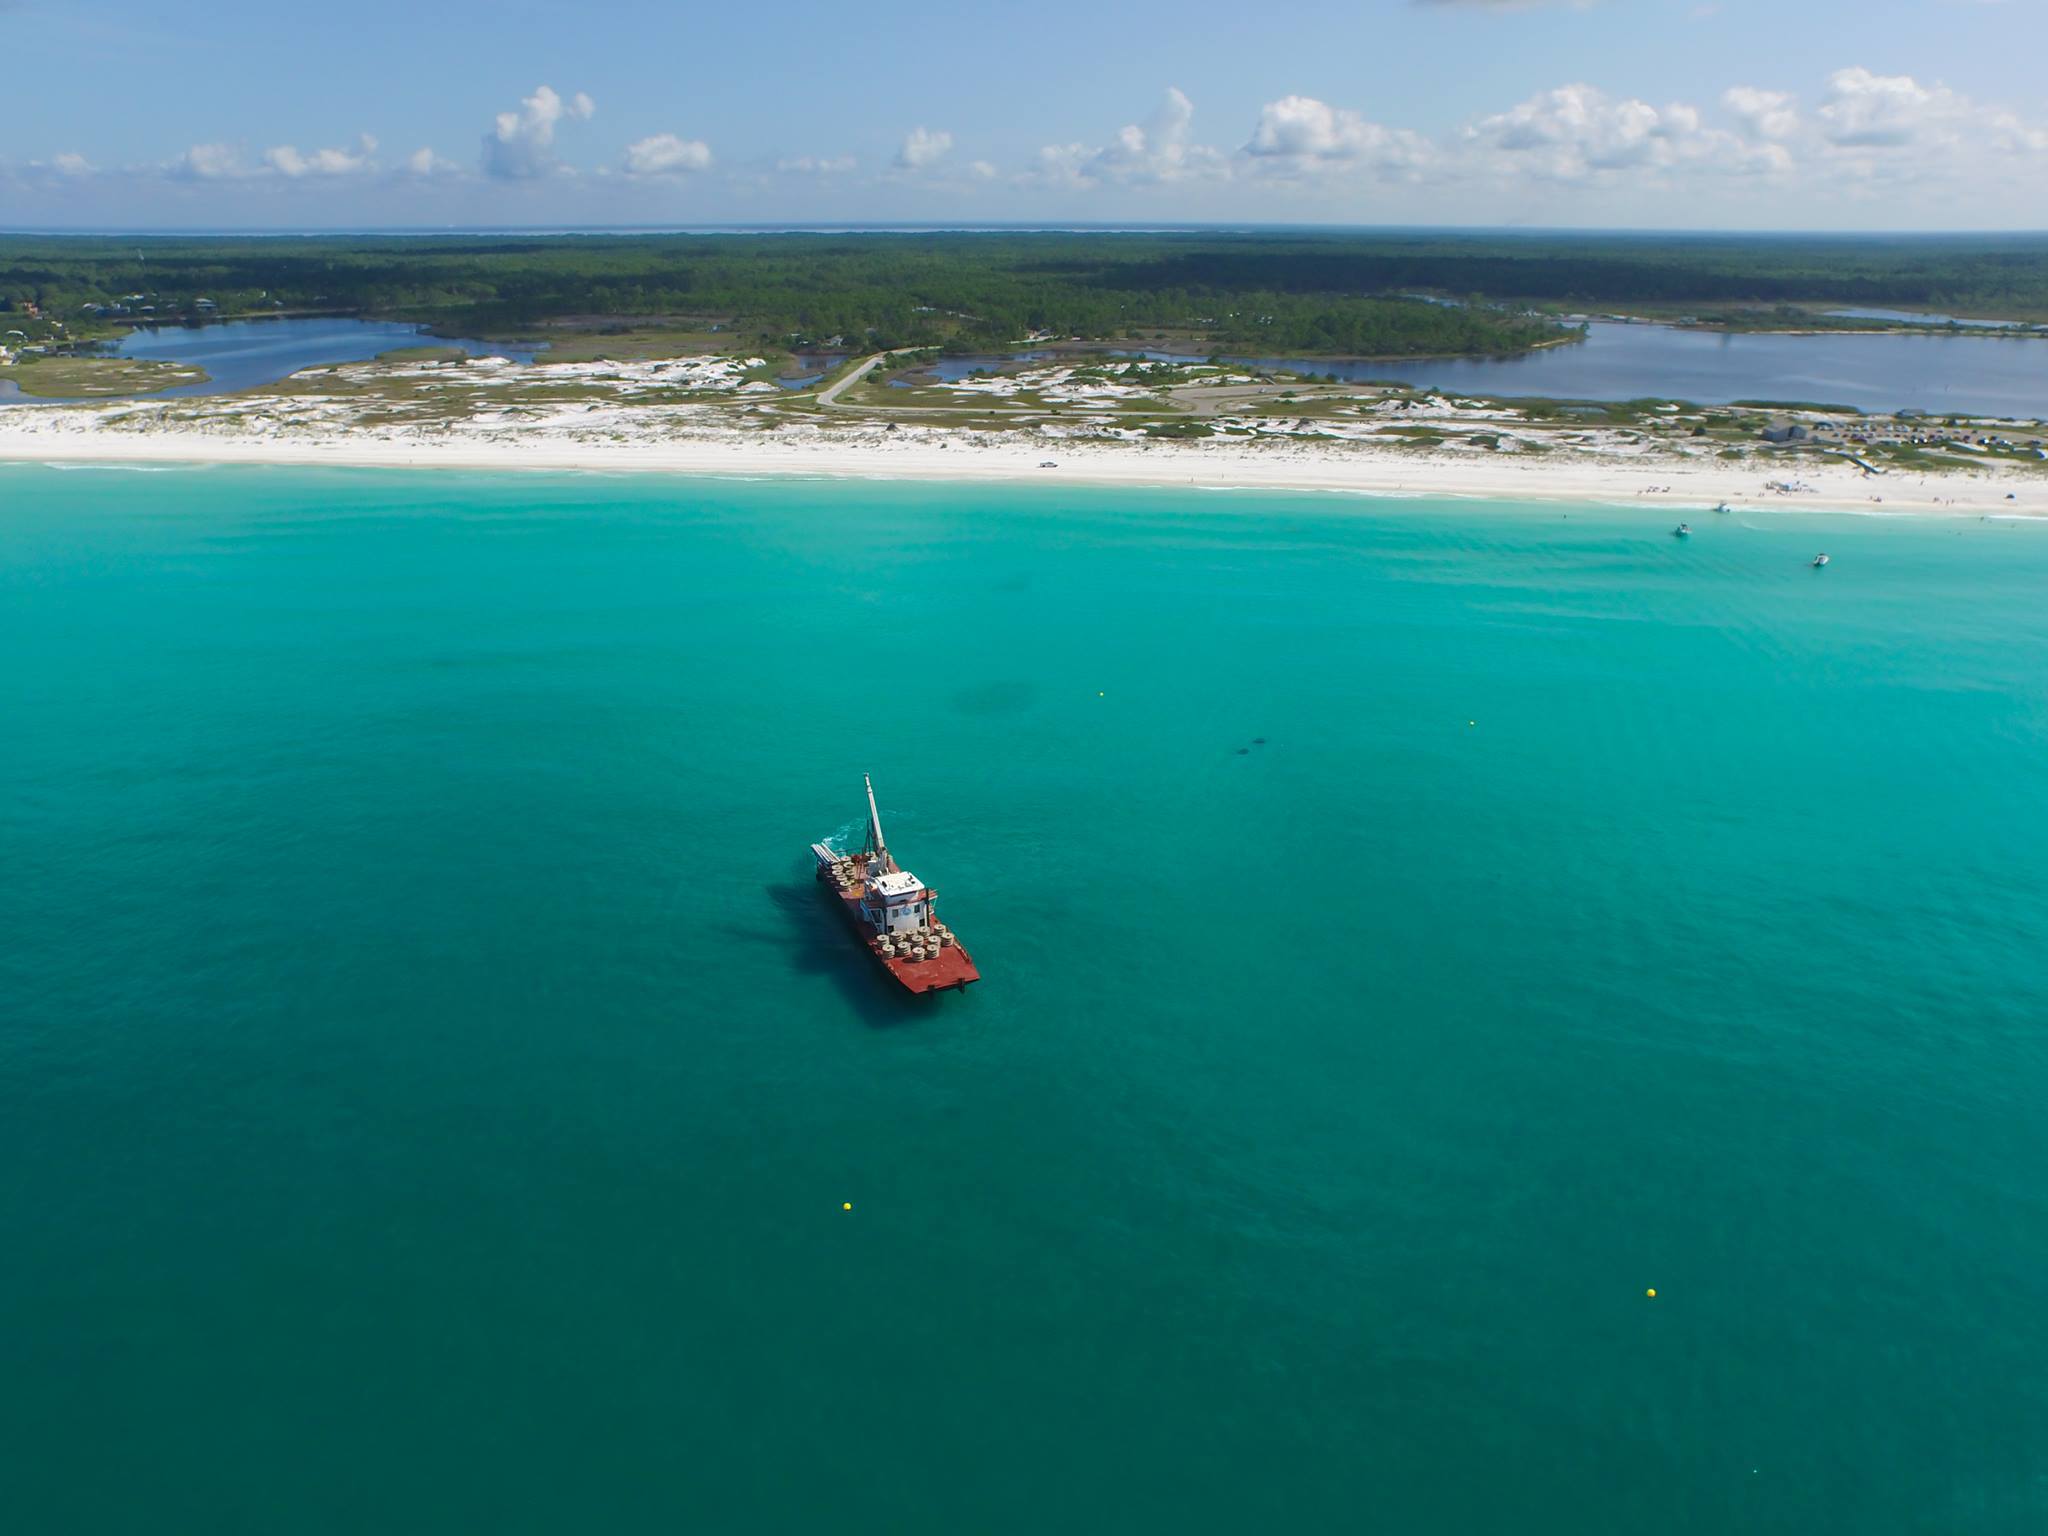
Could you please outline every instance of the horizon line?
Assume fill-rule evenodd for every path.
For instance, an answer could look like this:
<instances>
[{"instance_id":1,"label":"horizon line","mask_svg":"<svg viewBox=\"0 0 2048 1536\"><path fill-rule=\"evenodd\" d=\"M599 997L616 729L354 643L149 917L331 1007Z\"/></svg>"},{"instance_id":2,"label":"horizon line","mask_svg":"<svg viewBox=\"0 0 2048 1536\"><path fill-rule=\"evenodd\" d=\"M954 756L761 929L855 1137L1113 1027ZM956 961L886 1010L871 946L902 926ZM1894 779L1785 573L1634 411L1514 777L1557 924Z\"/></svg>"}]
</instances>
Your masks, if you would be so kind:
<instances>
[{"instance_id":1,"label":"horizon line","mask_svg":"<svg viewBox=\"0 0 2048 1536\"><path fill-rule=\"evenodd\" d=\"M573 238L578 236L825 234L1441 234L1511 236L1622 236L1642 238L1729 238L1934 240L1984 238L2048 239L2048 228L1893 229L1693 228L1608 225L1377 224L1234 221L983 221L965 222L831 220L631 224L543 224L268 226L191 225L173 226L48 225L0 227L0 239L185 238L314 239L348 237L416 238L494 236Z\"/></svg>"}]
</instances>

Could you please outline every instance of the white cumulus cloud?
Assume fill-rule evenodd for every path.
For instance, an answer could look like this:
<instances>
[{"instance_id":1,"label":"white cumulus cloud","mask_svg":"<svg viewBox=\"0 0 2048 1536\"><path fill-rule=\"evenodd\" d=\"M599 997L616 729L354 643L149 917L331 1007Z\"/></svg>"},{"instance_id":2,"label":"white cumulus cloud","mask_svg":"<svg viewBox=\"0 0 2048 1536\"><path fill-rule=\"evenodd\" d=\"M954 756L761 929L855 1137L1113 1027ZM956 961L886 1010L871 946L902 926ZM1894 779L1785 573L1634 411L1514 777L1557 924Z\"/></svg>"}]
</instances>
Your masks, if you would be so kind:
<instances>
[{"instance_id":1,"label":"white cumulus cloud","mask_svg":"<svg viewBox=\"0 0 2048 1536\"><path fill-rule=\"evenodd\" d=\"M1019 179L1029 182L1084 187L1109 183L1142 185L1228 175L1228 160L1217 151L1192 141L1193 107L1191 100L1177 88L1169 88L1160 108L1145 122L1125 125L1107 145L1049 145L1040 150L1036 166Z\"/></svg>"},{"instance_id":2,"label":"white cumulus cloud","mask_svg":"<svg viewBox=\"0 0 2048 1536\"><path fill-rule=\"evenodd\" d=\"M904 139L894 161L898 170L913 171L925 169L937 163L953 148L954 139L949 131L932 131L921 125L912 130Z\"/></svg>"},{"instance_id":3,"label":"white cumulus cloud","mask_svg":"<svg viewBox=\"0 0 2048 1536\"><path fill-rule=\"evenodd\" d=\"M1243 152L1255 165L1284 172L1301 172L1316 167L1363 166L1390 175L1410 175L1434 159L1435 149L1425 137L1409 130L1390 128L1368 120L1355 110L1334 107L1313 97L1290 95L1266 104Z\"/></svg>"},{"instance_id":4,"label":"white cumulus cloud","mask_svg":"<svg viewBox=\"0 0 2048 1536\"><path fill-rule=\"evenodd\" d=\"M238 149L226 143L212 142L192 145L167 167L170 174L177 178L203 181L227 179L245 174Z\"/></svg>"},{"instance_id":5,"label":"white cumulus cloud","mask_svg":"<svg viewBox=\"0 0 2048 1536\"><path fill-rule=\"evenodd\" d=\"M296 147L289 145L275 146L265 152L263 159L269 169L288 178L311 176L336 176L354 174L373 168L377 140L369 134L359 136L358 149L324 148L302 154Z\"/></svg>"},{"instance_id":6,"label":"white cumulus cloud","mask_svg":"<svg viewBox=\"0 0 2048 1536\"><path fill-rule=\"evenodd\" d=\"M857 162L853 156L821 157L804 155L777 160L775 169L783 174L824 176L849 173L856 169Z\"/></svg>"},{"instance_id":7,"label":"white cumulus cloud","mask_svg":"<svg viewBox=\"0 0 2048 1536\"><path fill-rule=\"evenodd\" d=\"M430 147L422 147L410 153L405 162L405 168L411 175L419 177L433 177L457 174L462 170L459 164L440 155Z\"/></svg>"},{"instance_id":8,"label":"white cumulus cloud","mask_svg":"<svg viewBox=\"0 0 2048 1536\"><path fill-rule=\"evenodd\" d=\"M1635 98L1616 99L1587 84L1571 84L1531 97L1508 111L1480 119L1466 130L1466 141L1474 150L1495 152L1506 170L1513 164L1550 179L1570 182L1604 174L1640 170L1661 170L1700 160L1731 148L1732 135L1705 127L1698 109L1678 103L1660 109Z\"/></svg>"},{"instance_id":9,"label":"white cumulus cloud","mask_svg":"<svg viewBox=\"0 0 2048 1536\"><path fill-rule=\"evenodd\" d=\"M554 172L560 166L553 151L557 127L566 120L587 120L595 113L593 98L580 91L566 100L544 83L530 96L523 98L519 110L497 113L492 130L483 137L482 166L485 173L494 178L514 180L534 179Z\"/></svg>"},{"instance_id":10,"label":"white cumulus cloud","mask_svg":"<svg viewBox=\"0 0 2048 1536\"><path fill-rule=\"evenodd\" d=\"M1857 65L1833 72L1813 116L1817 130L1809 152L1816 162L1873 189L1958 176L2038 176L2048 168L2048 124L2024 119L2007 109L1982 104L1939 83L1927 84L1907 75L1886 76Z\"/></svg>"},{"instance_id":11,"label":"white cumulus cloud","mask_svg":"<svg viewBox=\"0 0 2048 1536\"><path fill-rule=\"evenodd\" d=\"M1827 94L1817 112L1826 139L1837 146L1900 148L1958 116L1959 102L1946 88L1926 88L1909 76L1881 76L1859 66L1837 71L1829 77Z\"/></svg>"},{"instance_id":12,"label":"white cumulus cloud","mask_svg":"<svg viewBox=\"0 0 2048 1536\"><path fill-rule=\"evenodd\" d=\"M627 146L624 155L625 174L635 177L658 177L679 175L705 170L711 165L713 157L708 145L700 140L685 140L674 134L664 133L639 140Z\"/></svg>"},{"instance_id":13,"label":"white cumulus cloud","mask_svg":"<svg viewBox=\"0 0 2048 1536\"><path fill-rule=\"evenodd\" d=\"M1735 85L1723 93L1722 103L1752 137L1773 141L1788 140L1800 129L1801 121L1793 96L1788 93Z\"/></svg>"}]
</instances>

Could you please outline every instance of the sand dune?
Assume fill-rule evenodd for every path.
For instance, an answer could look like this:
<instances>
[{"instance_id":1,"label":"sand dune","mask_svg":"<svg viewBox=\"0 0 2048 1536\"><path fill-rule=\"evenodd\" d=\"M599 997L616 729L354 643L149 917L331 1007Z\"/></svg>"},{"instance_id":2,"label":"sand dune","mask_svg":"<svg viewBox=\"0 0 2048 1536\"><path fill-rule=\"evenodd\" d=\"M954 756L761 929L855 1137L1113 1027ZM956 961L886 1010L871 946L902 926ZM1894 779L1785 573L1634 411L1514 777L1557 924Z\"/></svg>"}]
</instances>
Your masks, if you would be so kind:
<instances>
[{"instance_id":1,"label":"sand dune","mask_svg":"<svg viewBox=\"0 0 2048 1536\"><path fill-rule=\"evenodd\" d=\"M184 462L965 480L991 479L1342 492L1395 497L1630 503L1687 514L1717 505L1889 513L2037 516L2048 508L2048 479L2009 471L1866 475L1847 463L1822 459L1710 461L1653 452L1627 457L1463 453L1281 438L1170 442L1067 434L1057 427L1008 433L925 426L892 431L858 420L768 429L736 424L722 412L684 406L666 412L578 410L548 421L467 420L432 430L272 419L261 397L240 397L232 417L181 419L143 408L15 408L0 413L0 460L154 464Z\"/></svg>"}]
</instances>

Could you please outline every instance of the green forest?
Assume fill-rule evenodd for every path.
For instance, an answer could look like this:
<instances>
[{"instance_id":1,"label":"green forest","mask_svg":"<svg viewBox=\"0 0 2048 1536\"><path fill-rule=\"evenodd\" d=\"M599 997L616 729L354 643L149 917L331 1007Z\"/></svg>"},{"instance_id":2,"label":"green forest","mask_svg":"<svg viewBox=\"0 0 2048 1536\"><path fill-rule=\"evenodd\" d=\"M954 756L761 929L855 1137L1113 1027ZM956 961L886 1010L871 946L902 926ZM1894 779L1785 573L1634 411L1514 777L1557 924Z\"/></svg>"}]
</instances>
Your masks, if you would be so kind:
<instances>
[{"instance_id":1,"label":"green forest","mask_svg":"<svg viewBox=\"0 0 2048 1536\"><path fill-rule=\"evenodd\" d=\"M2037 237L1880 238L1278 233L853 233L293 237L0 237L0 303L87 334L118 321L280 313L345 313L424 322L447 334L518 335L560 323L729 330L754 345L983 349L1041 333L1109 341L1163 335L1223 348L1337 356L1445 355L1512 352L1571 334L1544 314L1606 309L1721 311L1832 303L2048 317L2048 241Z\"/></svg>"}]
</instances>

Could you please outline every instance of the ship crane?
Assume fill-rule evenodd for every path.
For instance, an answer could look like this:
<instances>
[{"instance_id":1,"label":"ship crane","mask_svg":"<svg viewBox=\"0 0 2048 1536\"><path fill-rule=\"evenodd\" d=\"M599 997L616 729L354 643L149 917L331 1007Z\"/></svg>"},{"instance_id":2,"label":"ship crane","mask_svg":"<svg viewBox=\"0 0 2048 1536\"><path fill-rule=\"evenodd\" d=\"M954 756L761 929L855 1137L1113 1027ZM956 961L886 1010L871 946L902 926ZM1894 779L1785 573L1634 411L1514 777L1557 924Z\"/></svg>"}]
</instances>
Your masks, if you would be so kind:
<instances>
[{"instance_id":1,"label":"ship crane","mask_svg":"<svg viewBox=\"0 0 2048 1536\"><path fill-rule=\"evenodd\" d=\"M895 872L897 867L887 850L874 791L870 775L863 774L870 814L867 843L874 856L877 869L882 873Z\"/></svg>"}]
</instances>

